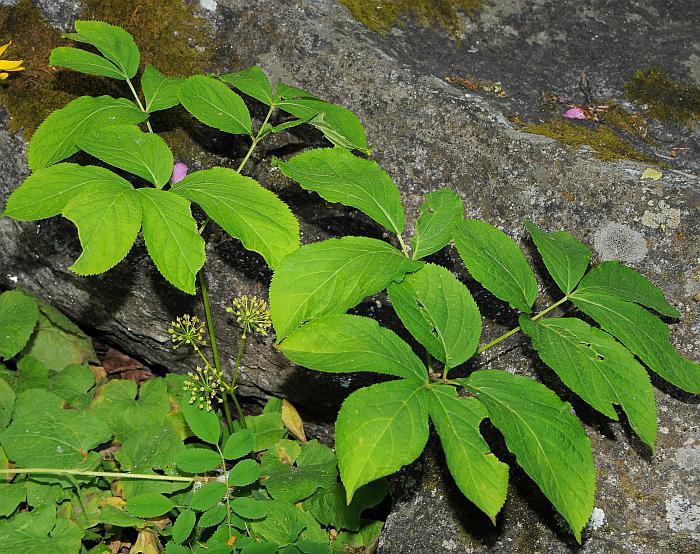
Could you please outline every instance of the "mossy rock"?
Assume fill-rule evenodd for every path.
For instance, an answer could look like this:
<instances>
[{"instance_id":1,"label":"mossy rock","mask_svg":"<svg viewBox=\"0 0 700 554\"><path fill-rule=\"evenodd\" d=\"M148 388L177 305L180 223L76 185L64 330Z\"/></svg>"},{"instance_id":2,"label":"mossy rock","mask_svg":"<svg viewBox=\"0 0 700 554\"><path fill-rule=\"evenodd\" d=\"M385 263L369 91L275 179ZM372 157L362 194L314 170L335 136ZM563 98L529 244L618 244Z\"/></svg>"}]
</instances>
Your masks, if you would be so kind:
<instances>
[{"instance_id":1,"label":"mossy rock","mask_svg":"<svg viewBox=\"0 0 700 554\"><path fill-rule=\"evenodd\" d=\"M700 87L681 83L673 80L661 66L655 66L635 71L633 78L625 85L626 97L639 105L646 104L649 117L663 121L671 121L681 125L688 125L700 119Z\"/></svg>"},{"instance_id":2,"label":"mossy rock","mask_svg":"<svg viewBox=\"0 0 700 554\"><path fill-rule=\"evenodd\" d=\"M460 26L460 13L467 16L471 16L481 9L481 2L477 0L340 0L341 4L345 5L356 20L372 30L380 34L387 34L395 27L401 25L403 19L408 16L413 16L422 26L427 27L437 25L445 29L452 35L456 35Z\"/></svg>"}]
</instances>

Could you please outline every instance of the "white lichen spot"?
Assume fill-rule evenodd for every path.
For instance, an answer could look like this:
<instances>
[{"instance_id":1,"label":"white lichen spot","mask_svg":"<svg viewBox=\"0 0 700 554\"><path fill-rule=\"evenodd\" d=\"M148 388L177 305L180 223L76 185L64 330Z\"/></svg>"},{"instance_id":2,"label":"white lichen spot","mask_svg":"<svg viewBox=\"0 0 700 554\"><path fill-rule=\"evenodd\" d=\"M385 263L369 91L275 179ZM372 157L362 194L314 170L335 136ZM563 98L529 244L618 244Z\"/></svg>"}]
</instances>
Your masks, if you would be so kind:
<instances>
[{"instance_id":1,"label":"white lichen spot","mask_svg":"<svg viewBox=\"0 0 700 554\"><path fill-rule=\"evenodd\" d=\"M453 552L457 551L459 547L454 539L450 538L450 539L443 540L442 545L442 546L446 551Z\"/></svg>"},{"instance_id":2,"label":"white lichen spot","mask_svg":"<svg viewBox=\"0 0 700 554\"><path fill-rule=\"evenodd\" d=\"M619 260L628 263L635 263L639 262L645 258L648 251L646 241L643 235L626 225L610 222L597 230L594 237L594 246L599 255L602 260Z\"/></svg>"},{"instance_id":3,"label":"white lichen spot","mask_svg":"<svg viewBox=\"0 0 700 554\"><path fill-rule=\"evenodd\" d=\"M590 529L594 531L598 529L604 525L605 521L605 514L603 510L595 506L591 514L590 519L588 524Z\"/></svg>"},{"instance_id":4,"label":"white lichen spot","mask_svg":"<svg viewBox=\"0 0 700 554\"><path fill-rule=\"evenodd\" d=\"M677 532L681 532L686 531L695 532L700 524L700 505L693 504L687 499L679 495L674 495L671 499L666 501L666 520L671 530Z\"/></svg>"},{"instance_id":5,"label":"white lichen spot","mask_svg":"<svg viewBox=\"0 0 700 554\"><path fill-rule=\"evenodd\" d=\"M18 281L18 276L8 275L9 280L13 283L16 284Z\"/></svg>"},{"instance_id":6,"label":"white lichen spot","mask_svg":"<svg viewBox=\"0 0 700 554\"><path fill-rule=\"evenodd\" d=\"M676 229L680 225L681 213L679 209L670 207L664 200L661 200L658 205L659 211L654 211L646 210L641 219L642 224L650 228L661 228L662 230L671 229L671 230Z\"/></svg>"},{"instance_id":7,"label":"white lichen spot","mask_svg":"<svg viewBox=\"0 0 700 554\"><path fill-rule=\"evenodd\" d=\"M700 442L691 438L687 440L681 448L677 452L675 458L676 462L680 468L692 472L700 472Z\"/></svg>"},{"instance_id":8,"label":"white lichen spot","mask_svg":"<svg viewBox=\"0 0 700 554\"><path fill-rule=\"evenodd\" d=\"M208 11L216 11L217 7L217 1L215 0L200 0L200 6L204 9Z\"/></svg>"}]
</instances>

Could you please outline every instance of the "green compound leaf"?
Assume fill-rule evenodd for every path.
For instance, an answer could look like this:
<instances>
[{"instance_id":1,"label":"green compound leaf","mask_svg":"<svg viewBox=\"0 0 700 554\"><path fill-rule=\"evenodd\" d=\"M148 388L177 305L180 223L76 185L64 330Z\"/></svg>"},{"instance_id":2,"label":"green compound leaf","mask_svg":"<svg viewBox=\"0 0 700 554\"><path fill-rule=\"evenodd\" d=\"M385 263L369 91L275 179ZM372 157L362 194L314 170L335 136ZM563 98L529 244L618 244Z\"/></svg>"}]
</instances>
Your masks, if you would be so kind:
<instances>
[{"instance_id":1,"label":"green compound leaf","mask_svg":"<svg viewBox=\"0 0 700 554\"><path fill-rule=\"evenodd\" d=\"M178 96L183 106L196 118L207 125L228 133L252 135L252 130L250 116L247 108L241 97L220 81L214 78L200 75L188 77L178 90Z\"/></svg>"},{"instance_id":2,"label":"green compound leaf","mask_svg":"<svg viewBox=\"0 0 700 554\"><path fill-rule=\"evenodd\" d=\"M82 409L86 408L93 398L95 382L95 376L87 364L72 364L59 371L53 371L47 376L48 384L48 390L52 392L61 398L73 408Z\"/></svg>"},{"instance_id":3,"label":"green compound leaf","mask_svg":"<svg viewBox=\"0 0 700 554\"><path fill-rule=\"evenodd\" d=\"M172 191L200 205L207 214L230 235L240 240L247 249L260 253L272 268L276 268L286 255L299 248L299 224L286 204L273 193L263 188L257 181L226 168L214 168L189 174L180 182L173 186Z\"/></svg>"},{"instance_id":4,"label":"green compound leaf","mask_svg":"<svg viewBox=\"0 0 700 554\"><path fill-rule=\"evenodd\" d=\"M452 239L455 226L461 221L464 211L463 203L460 197L450 189L441 189L424 195L424 201L420 209L420 214L416 222L415 236L410 239L414 259L419 259L434 253L438 251L449 243Z\"/></svg>"},{"instance_id":5,"label":"green compound leaf","mask_svg":"<svg viewBox=\"0 0 700 554\"><path fill-rule=\"evenodd\" d=\"M242 429L230 435L225 444L223 450L223 455L227 460L231 460L241 458L252 452L255 445L255 441L252 432L248 429Z\"/></svg>"},{"instance_id":6,"label":"green compound leaf","mask_svg":"<svg viewBox=\"0 0 700 554\"><path fill-rule=\"evenodd\" d=\"M61 67L92 75L103 76L125 81L126 77L122 72L115 64L99 55L80 49L68 47L59 47L53 49L50 55L49 64L50 67Z\"/></svg>"},{"instance_id":7,"label":"green compound leaf","mask_svg":"<svg viewBox=\"0 0 700 554\"><path fill-rule=\"evenodd\" d=\"M381 532L384 525L382 521L366 520L362 520L362 526L357 533L353 533L345 531L340 532L332 543L335 552L347 552L360 551L371 552L376 550Z\"/></svg>"},{"instance_id":8,"label":"green compound leaf","mask_svg":"<svg viewBox=\"0 0 700 554\"><path fill-rule=\"evenodd\" d=\"M179 87L184 83L185 79L181 77L168 77L161 73L152 65L148 64L145 68L141 78L141 86L144 94L145 104L145 111L150 113L171 108L179 104L178 91Z\"/></svg>"},{"instance_id":9,"label":"green compound leaf","mask_svg":"<svg viewBox=\"0 0 700 554\"><path fill-rule=\"evenodd\" d=\"M4 380L0 378L0 431L4 430L10 422L15 402L15 393L11 386Z\"/></svg>"},{"instance_id":10,"label":"green compound leaf","mask_svg":"<svg viewBox=\"0 0 700 554\"><path fill-rule=\"evenodd\" d=\"M237 498L234 498L230 503L232 511L239 516L246 519L263 519L267 514L266 503L249 497L241 497Z\"/></svg>"},{"instance_id":11,"label":"green compound leaf","mask_svg":"<svg viewBox=\"0 0 700 554\"><path fill-rule=\"evenodd\" d=\"M39 316L38 307L32 298L19 291L7 291L0 294L0 358L10 359L20 352L27 344L33 332Z\"/></svg>"},{"instance_id":12,"label":"green compound leaf","mask_svg":"<svg viewBox=\"0 0 700 554\"><path fill-rule=\"evenodd\" d=\"M207 528L212 527L222 522L226 516L226 506L222 504L218 504L202 514L198 522L197 527L202 528ZM227 548L225 549L215 550L212 548L208 548L207 551L212 553L219 552L223 554L231 550Z\"/></svg>"},{"instance_id":13,"label":"green compound leaf","mask_svg":"<svg viewBox=\"0 0 700 554\"><path fill-rule=\"evenodd\" d=\"M177 455L185 448L175 430L167 423L162 424L144 424L138 429L128 434L122 441L122 446L115 456L123 471L133 471L142 473L144 469L165 469L174 468ZM164 487L161 483L150 486ZM165 487L173 487L168 482Z\"/></svg>"},{"instance_id":14,"label":"green compound leaf","mask_svg":"<svg viewBox=\"0 0 700 554\"><path fill-rule=\"evenodd\" d=\"M363 485L391 474L415 460L424 449L429 433L427 406L428 402L426 385L407 380L397 380L378 384L357 390L346 399L342 405L336 423L336 447L341 478L347 492L347 503L351 502L354 494Z\"/></svg>"},{"instance_id":15,"label":"green compound leaf","mask_svg":"<svg viewBox=\"0 0 700 554\"><path fill-rule=\"evenodd\" d=\"M445 451L448 467L462 493L486 514L495 526L495 519L506 499L509 468L491 453L488 445L480 434L479 427L482 420L488 417L486 410L480 402L473 398L458 398L455 387L435 384L430 387L429 413Z\"/></svg>"},{"instance_id":16,"label":"green compound leaf","mask_svg":"<svg viewBox=\"0 0 700 554\"><path fill-rule=\"evenodd\" d=\"M49 166L79 151L76 141L84 134L113 124L137 124L147 119L148 114L143 112L132 102L123 98L116 99L109 96L92 97L82 96L72 101L62 108L51 113L36 130L29 143L28 152L29 165L32 171Z\"/></svg>"},{"instance_id":17,"label":"green compound leaf","mask_svg":"<svg viewBox=\"0 0 700 554\"><path fill-rule=\"evenodd\" d=\"M233 86L245 94L252 97L269 106L273 105L273 92L268 78L264 71L258 66L253 66L249 68L238 72L226 74L219 77L219 79Z\"/></svg>"},{"instance_id":18,"label":"green compound leaf","mask_svg":"<svg viewBox=\"0 0 700 554\"><path fill-rule=\"evenodd\" d=\"M145 521L132 515L125 511L108 504L106 504L101 508L99 517L100 522L121 527L130 527L141 528L145 526Z\"/></svg>"},{"instance_id":19,"label":"green compound leaf","mask_svg":"<svg viewBox=\"0 0 700 554\"><path fill-rule=\"evenodd\" d=\"M371 149L367 146L365 131L356 115L346 108L339 106L310 97L303 91L291 87L281 90L278 84L278 94L297 94L302 95L295 98L290 97L275 104L281 109L303 120L308 120L310 124L322 132L330 142L336 146L350 150L357 150L367 155L371 154Z\"/></svg>"},{"instance_id":20,"label":"green compound leaf","mask_svg":"<svg viewBox=\"0 0 700 554\"><path fill-rule=\"evenodd\" d=\"M591 443L582 425L572 413L570 405L561 401L552 391L543 385L526 377L512 375L502 370L483 370L459 381L486 406L490 419L503 435L508 448L516 457L518 463L535 482L569 524L577 540L581 541L581 531L588 521L594 505L595 481L595 467L592 456Z\"/></svg>"},{"instance_id":21,"label":"green compound leaf","mask_svg":"<svg viewBox=\"0 0 700 554\"><path fill-rule=\"evenodd\" d=\"M265 502L265 506L267 515L263 520L251 522L249 524L255 536L259 536L278 545L282 545L292 543L296 541L300 534L308 525L308 520L304 517L304 513L293 505L289 503L280 501L271 500ZM255 552L256 554L266 552L272 553L277 552L277 545L270 550L261 550L245 549L244 552Z\"/></svg>"},{"instance_id":22,"label":"green compound leaf","mask_svg":"<svg viewBox=\"0 0 700 554\"><path fill-rule=\"evenodd\" d=\"M332 487L320 489L312 496L301 504L304 510L310 512L319 523L339 529L346 529L352 531L359 531L362 523L361 515L363 511L377 505L384 499L388 492L388 483L385 478L368 484L358 489L349 505L346 502L346 491L341 483L335 483Z\"/></svg>"},{"instance_id":23,"label":"green compound leaf","mask_svg":"<svg viewBox=\"0 0 700 554\"><path fill-rule=\"evenodd\" d=\"M286 257L279 266L271 282L270 293L271 315L279 342L301 324L323 315L343 313L366 297L382 290L395 279L400 279L405 273L419 269L422 264L408 259L390 245L379 240L361 237L344 237L305 245Z\"/></svg>"},{"instance_id":24,"label":"green compound leaf","mask_svg":"<svg viewBox=\"0 0 700 554\"><path fill-rule=\"evenodd\" d=\"M681 313L667 302L662 291L636 270L626 266L615 260L603 262L589 272L582 280L577 290L576 294L612 295L623 300L636 303L653 310L664 316L676 318L681 317Z\"/></svg>"},{"instance_id":25,"label":"green compound leaf","mask_svg":"<svg viewBox=\"0 0 700 554\"><path fill-rule=\"evenodd\" d=\"M165 424L166 416L171 409L165 382L159 378L147 380L138 390L135 382L123 379L110 381L99 390L90 407L91 411L105 421L117 440L121 440L126 436L141 429L144 425Z\"/></svg>"},{"instance_id":26,"label":"green compound leaf","mask_svg":"<svg viewBox=\"0 0 700 554\"><path fill-rule=\"evenodd\" d=\"M501 231L483 221L475 220L465 220L455 228L454 241L460 255L471 275L493 294L506 302L513 308L525 313L530 313L537 295L537 282L534 274L521 250L513 240Z\"/></svg>"},{"instance_id":27,"label":"green compound leaf","mask_svg":"<svg viewBox=\"0 0 700 554\"><path fill-rule=\"evenodd\" d=\"M281 412L271 413L267 411L257 416L250 416L246 417L246 421L247 429L252 433L254 441L253 451L258 452L266 450L275 444L286 435L287 431L282 421ZM243 430L237 429L236 434Z\"/></svg>"},{"instance_id":28,"label":"green compound leaf","mask_svg":"<svg viewBox=\"0 0 700 554\"><path fill-rule=\"evenodd\" d=\"M175 521L172 528L172 538L175 543L180 544L186 541L194 528L196 521L196 513L192 510L188 509L181 512Z\"/></svg>"},{"instance_id":29,"label":"green compound leaf","mask_svg":"<svg viewBox=\"0 0 700 554\"><path fill-rule=\"evenodd\" d=\"M91 463L86 458L86 453L109 439L112 435L106 424L95 414L81 411L60 409L53 405L36 406L31 410L23 410L17 414L10 426L0 433L0 444L10 460L14 461L18 467L69 468L79 468ZM28 391L18 397L18 404L23 396L30 395L35 391Z\"/></svg>"},{"instance_id":30,"label":"green compound leaf","mask_svg":"<svg viewBox=\"0 0 700 554\"><path fill-rule=\"evenodd\" d=\"M26 347L22 352L23 356L31 356L44 365L47 369L61 371L67 366L74 363L81 364L91 361L98 361L92 345L91 339L61 313L43 302L37 300L40 313L34 333Z\"/></svg>"},{"instance_id":31,"label":"green compound leaf","mask_svg":"<svg viewBox=\"0 0 700 554\"><path fill-rule=\"evenodd\" d=\"M318 98L312 94L304 90L294 86L288 85L281 81L278 81L276 85L275 98L275 103L279 103L283 100L288 100L301 98L314 99L318 100Z\"/></svg>"},{"instance_id":32,"label":"green compound leaf","mask_svg":"<svg viewBox=\"0 0 700 554\"><path fill-rule=\"evenodd\" d=\"M17 368L16 379L14 383L14 389L17 394L21 393L30 389L43 389L41 393L49 393L44 389L48 389L48 371L47 367L31 355L24 355L16 363ZM15 410L15 417L17 417L19 408L19 403ZM61 408L60 402L57 407Z\"/></svg>"},{"instance_id":33,"label":"green compound leaf","mask_svg":"<svg viewBox=\"0 0 700 554\"><path fill-rule=\"evenodd\" d=\"M175 459L176 466L186 472L194 474L203 474L221 465L222 461L220 456L214 451L206 448L190 448L179 452Z\"/></svg>"},{"instance_id":34,"label":"green compound leaf","mask_svg":"<svg viewBox=\"0 0 700 554\"><path fill-rule=\"evenodd\" d=\"M190 502L190 507L197 511L204 511L208 510L217 504L224 496L228 490L225 483L218 481L209 481L194 492Z\"/></svg>"},{"instance_id":35,"label":"green compound leaf","mask_svg":"<svg viewBox=\"0 0 700 554\"><path fill-rule=\"evenodd\" d=\"M257 481L260 476L260 465L254 460L250 459L246 459L235 464L229 473L228 482L230 486L238 486L240 487L249 485Z\"/></svg>"},{"instance_id":36,"label":"green compound leaf","mask_svg":"<svg viewBox=\"0 0 700 554\"><path fill-rule=\"evenodd\" d=\"M195 403L190 403L188 397L180 401L180 406L186 422L190 429L197 437L206 442L212 444L218 444L221 433L221 427L220 420L217 414L203 409L199 409Z\"/></svg>"},{"instance_id":37,"label":"green compound leaf","mask_svg":"<svg viewBox=\"0 0 700 554\"><path fill-rule=\"evenodd\" d=\"M315 191L326 200L357 208L378 223L396 235L401 235L404 229L404 212L399 191L389 175L374 161L361 158L342 148L309 149L285 162L277 159L274 163L279 167L283 174L300 184L303 189Z\"/></svg>"},{"instance_id":38,"label":"green compound leaf","mask_svg":"<svg viewBox=\"0 0 700 554\"><path fill-rule=\"evenodd\" d=\"M403 281L391 283L388 288L389 297L398 315L411 334L437 359L450 369L459 365L471 357L477 348L482 329L480 314L477 306L467 288L446 268L432 264L426 264L419 270L406 276Z\"/></svg>"},{"instance_id":39,"label":"green compound leaf","mask_svg":"<svg viewBox=\"0 0 700 554\"><path fill-rule=\"evenodd\" d=\"M26 512L20 512L10 518L0 520L0 536L3 551L9 553L22 553L51 554L55 553L78 554L81 549L81 541L85 532L77 524L67 519L56 519L56 506L48 505Z\"/></svg>"},{"instance_id":40,"label":"green compound leaf","mask_svg":"<svg viewBox=\"0 0 700 554\"><path fill-rule=\"evenodd\" d=\"M392 331L382 327L373 319L354 315L339 314L321 317L298 328L285 339L280 348L287 358L299 365L319 371L332 372L348 372L363 371L380 373L427 382L428 376L425 366L406 342Z\"/></svg>"},{"instance_id":41,"label":"green compound leaf","mask_svg":"<svg viewBox=\"0 0 700 554\"><path fill-rule=\"evenodd\" d=\"M23 483L14 484L0 483L0 518L5 518L11 515L21 503L25 501L26 497L26 490Z\"/></svg>"},{"instance_id":42,"label":"green compound leaf","mask_svg":"<svg viewBox=\"0 0 700 554\"><path fill-rule=\"evenodd\" d=\"M169 181L173 168L173 155L170 149L163 139L154 133L146 133L133 125L114 125L85 134L76 141L79 147L87 153L104 162L143 178L159 188Z\"/></svg>"},{"instance_id":43,"label":"green compound leaf","mask_svg":"<svg viewBox=\"0 0 700 554\"><path fill-rule=\"evenodd\" d=\"M114 173L106 169L94 166L82 166L70 163L60 163L53 166L38 170L27 178L9 197L4 215L20 220L36 220L52 217L61 213L69 202L75 197L90 191L131 186L128 182Z\"/></svg>"},{"instance_id":44,"label":"green compound leaf","mask_svg":"<svg viewBox=\"0 0 700 554\"><path fill-rule=\"evenodd\" d=\"M93 275L105 272L113 267L126 257L136 238L141 226L141 203L136 192L131 184L115 175L113 182L105 183L101 186L94 185L74 196L63 209L63 215L76 225L83 252L70 268L75 273L81 275Z\"/></svg>"},{"instance_id":45,"label":"green compound leaf","mask_svg":"<svg viewBox=\"0 0 700 554\"><path fill-rule=\"evenodd\" d=\"M679 355L670 343L668 327L662 320L637 304L623 300L618 297L581 288L573 292L570 298L578 308L594 320L606 331L615 337L652 370L667 381L684 390L694 393L700 393L700 365L693 362Z\"/></svg>"},{"instance_id":46,"label":"green compound leaf","mask_svg":"<svg viewBox=\"0 0 700 554\"><path fill-rule=\"evenodd\" d=\"M105 57L116 65L126 77L131 78L135 76L140 64L140 52L131 35L121 28L101 21L75 21L76 33L65 34L63 38L69 38L75 41L90 44L99 50Z\"/></svg>"},{"instance_id":47,"label":"green compound leaf","mask_svg":"<svg viewBox=\"0 0 700 554\"><path fill-rule=\"evenodd\" d=\"M567 295L574 290L586 271L591 257L591 250L566 231L550 232L545 232L541 230L533 223L526 221L525 225L531 236L539 252L548 271L561 290Z\"/></svg>"},{"instance_id":48,"label":"green compound leaf","mask_svg":"<svg viewBox=\"0 0 700 554\"><path fill-rule=\"evenodd\" d=\"M333 486L337 481L336 457L330 449L314 440L300 447L300 452L296 459L283 447L271 448L262 458L260 469L260 481L266 489L271 497L277 500L282 500L293 504L307 498L313 494L320 488L327 488Z\"/></svg>"},{"instance_id":49,"label":"green compound leaf","mask_svg":"<svg viewBox=\"0 0 700 554\"><path fill-rule=\"evenodd\" d=\"M549 318L534 322L521 315L520 328L531 337L533 344L542 360L554 370L568 387L601 413L616 421L618 417L613 404L620 405L627 415L630 425L645 443L654 449L656 434L656 403L653 389L647 373L630 352L606 333L576 318Z\"/></svg>"},{"instance_id":50,"label":"green compound leaf","mask_svg":"<svg viewBox=\"0 0 700 554\"><path fill-rule=\"evenodd\" d=\"M191 213L189 201L173 192L146 188L136 189L140 196L143 213L143 234L149 254L159 271L172 285L189 294L195 295L195 278L205 261L204 241L198 232L197 224Z\"/></svg>"},{"instance_id":51,"label":"green compound leaf","mask_svg":"<svg viewBox=\"0 0 700 554\"><path fill-rule=\"evenodd\" d=\"M139 495L132 496L127 500L126 507L126 511L140 518L151 518L160 516L165 514L175 507L174 503L169 499L161 494L155 493L147 493Z\"/></svg>"}]
</instances>

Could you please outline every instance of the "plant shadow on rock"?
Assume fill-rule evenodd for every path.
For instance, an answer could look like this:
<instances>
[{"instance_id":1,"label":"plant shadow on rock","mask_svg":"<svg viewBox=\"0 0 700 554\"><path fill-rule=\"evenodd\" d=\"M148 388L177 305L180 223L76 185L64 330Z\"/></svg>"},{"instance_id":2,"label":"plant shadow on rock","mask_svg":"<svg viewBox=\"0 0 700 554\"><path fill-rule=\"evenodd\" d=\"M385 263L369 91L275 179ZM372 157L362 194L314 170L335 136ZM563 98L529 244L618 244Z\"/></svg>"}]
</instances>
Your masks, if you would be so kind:
<instances>
[{"instance_id":1,"label":"plant shadow on rock","mask_svg":"<svg viewBox=\"0 0 700 554\"><path fill-rule=\"evenodd\" d=\"M422 509L429 508L435 512L436 519L444 516L458 525L460 535L468 538L470 547L484 546L489 549L495 547L502 537L506 522L514 519L522 522L524 527L533 529L533 534L538 533L535 526L543 525L563 543L575 550L578 546L568 532L567 525L537 486L515 462L514 456L507 450L502 435L486 420L481 426L481 432L495 455L510 466L508 495L503 509L497 518L495 527L486 515L472 503L468 501L457 487L447 467L443 449L432 426L429 441L424 452L418 460L392 477L390 491L394 504L394 512L398 509L399 517L404 517L401 507L424 499ZM522 544L513 551L529 551L532 545ZM427 545L435 546L429 537ZM444 493L444 499L440 499L440 493ZM393 522L389 521L390 529Z\"/></svg>"}]
</instances>

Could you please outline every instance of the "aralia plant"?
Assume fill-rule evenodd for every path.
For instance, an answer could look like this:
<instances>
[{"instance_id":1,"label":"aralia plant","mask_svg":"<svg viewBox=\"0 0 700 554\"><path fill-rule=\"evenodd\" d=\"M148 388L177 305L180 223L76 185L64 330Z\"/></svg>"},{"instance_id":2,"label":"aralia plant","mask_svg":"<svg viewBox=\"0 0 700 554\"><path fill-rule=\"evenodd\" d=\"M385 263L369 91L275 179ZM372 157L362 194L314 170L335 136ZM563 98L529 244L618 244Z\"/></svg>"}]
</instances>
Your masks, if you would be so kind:
<instances>
[{"instance_id":1,"label":"aralia plant","mask_svg":"<svg viewBox=\"0 0 700 554\"><path fill-rule=\"evenodd\" d=\"M275 272L270 289L270 309L278 347L293 362L324 372L370 371L398 377L351 393L342 405L335 429L340 475L350 502L359 488L414 461L425 448L431 420L442 442L450 471L463 494L494 521L505 500L509 468L492 453L478 426L488 417L520 465L564 517L578 540L594 505L595 471L590 440L570 405L537 380L498 369L478 370L464 376L459 366L519 331L526 333L541 358L575 394L604 415L617 421L619 405L636 434L654 451L656 433L655 396L646 368L680 389L700 392L700 366L679 355L670 344L668 327L660 317L677 318L680 314L647 278L614 260L589 269L591 250L566 231L547 232L528 222L529 234L562 296L553 304L535 312L539 284L522 251L508 235L481 220L465 219L463 202L453 190L443 189L426 194L413 236L406 243L404 209L399 191L388 174L370 158L363 128L351 112L282 82L273 87L259 67L223 76L166 77L148 65L141 76L142 97L132 83L141 62L137 48L128 33L103 23L82 21L68 38L93 46L99 54L76 48L57 48L51 55L51 64L125 81L134 98L81 97L49 116L33 136L28 150L32 174L9 198L4 214L24 221L62 215L76 224L84 251L71 269L83 275L105 272L125 257L141 229L150 256L167 281L192 295L200 284L216 372L221 372L205 279L203 231L211 219L250 250L260 253ZM298 224L286 205L257 182L240 174L254 149L266 136L305 123L321 131L334 147L308 150L274 164L289 178L328 201L358 209L394 236L397 244L360 236L346 236L299 246ZM217 168L194 172L178 183L171 183L172 153L147 120L152 112L180 104L201 122L224 132L247 136L252 144L237 169ZM519 314L519 327L480 347L481 315L467 287L448 269L425 260L453 241L471 277ZM345 313L364 299L385 290L403 325L417 343L412 346L373 319ZM75 165L62 160L81 150L140 179L137 186L104 167ZM234 89L268 107L262 125L254 133L247 105ZM571 303L597 325L576 317L545 317L564 303ZM198 204L208 216L200 226L191 215L190 202ZM273 125L279 111L292 116ZM414 345L424 349L424 360L415 354Z\"/></svg>"}]
</instances>

